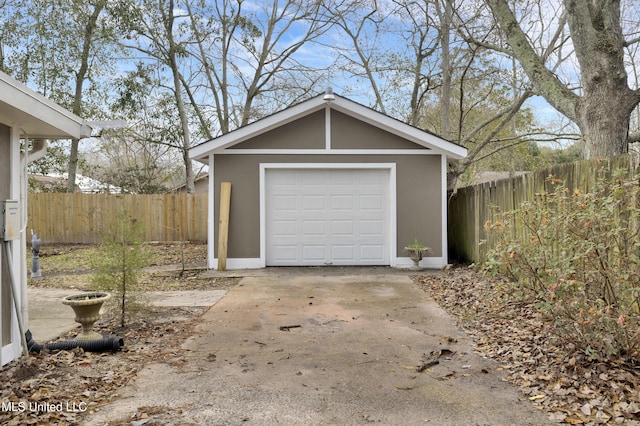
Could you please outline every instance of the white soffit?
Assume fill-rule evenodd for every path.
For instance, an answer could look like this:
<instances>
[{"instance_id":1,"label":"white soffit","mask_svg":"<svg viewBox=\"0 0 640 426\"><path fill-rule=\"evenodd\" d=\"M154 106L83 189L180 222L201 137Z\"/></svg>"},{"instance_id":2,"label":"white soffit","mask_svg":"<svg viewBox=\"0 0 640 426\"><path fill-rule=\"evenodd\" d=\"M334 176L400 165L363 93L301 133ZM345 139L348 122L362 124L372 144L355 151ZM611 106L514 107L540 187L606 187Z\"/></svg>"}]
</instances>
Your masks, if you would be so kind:
<instances>
[{"instance_id":1,"label":"white soffit","mask_svg":"<svg viewBox=\"0 0 640 426\"><path fill-rule=\"evenodd\" d=\"M34 138L47 138L51 139L62 138L80 138L90 136L91 128L85 124L82 119L44 96L36 92L4 73L0 72L0 122L8 126L13 126L19 128L23 136Z\"/></svg>"}]
</instances>

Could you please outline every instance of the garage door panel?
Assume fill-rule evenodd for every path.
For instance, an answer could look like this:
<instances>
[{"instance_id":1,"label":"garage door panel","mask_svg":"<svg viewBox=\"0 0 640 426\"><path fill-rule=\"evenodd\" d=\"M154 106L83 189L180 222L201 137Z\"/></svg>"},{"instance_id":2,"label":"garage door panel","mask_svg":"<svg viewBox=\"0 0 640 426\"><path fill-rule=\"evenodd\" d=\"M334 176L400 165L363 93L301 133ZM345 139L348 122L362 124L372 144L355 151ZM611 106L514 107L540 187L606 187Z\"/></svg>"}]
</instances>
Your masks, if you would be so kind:
<instances>
[{"instance_id":1,"label":"garage door panel","mask_svg":"<svg viewBox=\"0 0 640 426\"><path fill-rule=\"evenodd\" d=\"M344 237L355 238L355 226L353 220L331 220L331 230L330 237Z\"/></svg>"},{"instance_id":2,"label":"garage door panel","mask_svg":"<svg viewBox=\"0 0 640 426\"><path fill-rule=\"evenodd\" d=\"M390 249L389 223L390 219L389 170L349 169L268 169L266 173L265 214L266 261L268 265L321 265L325 264L358 265L388 265Z\"/></svg>"},{"instance_id":3,"label":"garage door panel","mask_svg":"<svg viewBox=\"0 0 640 426\"><path fill-rule=\"evenodd\" d=\"M360 206L360 210L363 211L371 210L376 211L380 211L385 208L384 203L383 197L380 195L360 195L359 200Z\"/></svg>"},{"instance_id":4,"label":"garage door panel","mask_svg":"<svg viewBox=\"0 0 640 426\"><path fill-rule=\"evenodd\" d=\"M383 261L385 257L385 247L381 245L360 245L360 257L363 258L375 260L375 259Z\"/></svg>"},{"instance_id":5,"label":"garage door panel","mask_svg":"<svg viewBox=\"0 0 640 426\"><path fill-rule=\"evenodd\" d=\"M330 205L332 210L339 211L349 211L349 212L354 210L354 202L353 195L349 194L343 195L331 195L331 203Z\"/></svg>"},{"instance_id":6,"label":"garage door panel","mask_svg":"<svg viewBox=\"0 0 640 426\"><path fill-rule=\"evenodd\" d=\"M280 245L276 244L272 247L273 255L274 257L280 260L280 262L287 263L294 262L298 262L298 249L297 245Z\"/></svg>"},{"instance_id":7,"label":"garage door panel","mask_svg":"<svg viewBox=\"0 0 640 426\"><path fill-rule=\"evenodd\" d=\"M315 264L324 264L326 257L326 248L324 244L312 245L306 244L302 246L302 257L308 262L312 262Z\"/></svg>"},{"instance_id":8,"label":"garage door panel","mask_svg":"<svg viewBox=\"0 0 640 426\"><path fill-rule=\"evenodd\" d=\"M329 175L329 181L332 185L352 187L356 179L353 173L334 173Z\"/></svg>"},{"instance_id":9,"label":"garage door panel","mask_svg":"<svg viewBox=\"0 0 640 426\"><path fill-rule=\"evenodd\" d=\"M302 223L302 236L325 237L327 234L325 221L321 220L304 220Z\"/></svg>"},{"instance_id":10,"label":"garage door panel","mask_svg":"<svg viewBox=\"0 0 640 426\"><path fill-rule=\"evenodd\" d=\"M331 264L354 264L357 260L355 255L356 249L354 245L333 245L331 248Z\"/></svg>"},{"instance_id":11,"label":"garage door panel","mask_svg":"<svg viewBox=\"0 0 640 426\"><path fill-rule=\"evenodd\" d=\"M279 195L275 194L272 198L273 205L273 209L277 211L290 212L297 212L297 200L295 196L289 195Z\"/></svg>"},{"instance_id":12,"label":"garage door panel","mask_svg":"<svg viewBox=\"0 0 640 426\"><path fill-rule=\"evenodd\" d=\"M326 197L323 195L303 195L301 197L302 203L302 207L303 211L326 211Z\"/></svg>"},{"instance_id":13,"label":"garage door panel","mask_svg":"<svg viewBox=\"0 0 640 426\"><path fill-rule=\"evenodd\" d=\"M288 176L284 175L273 175L270 179L270 184L272 188L277 189L283 188L284 189L294 187L298 185L298 184L295 180L291 180Z\"/></svg>"},{"instance_id":14,"label":"garage door panel","mask_svg":"<svg viewBox=\"0 0 640 426\"><path fill-rule=\"evenodd\" d=\"M362 220L359 222L360 228L360 236L365 237L382 237L385 233L385 223L380 220Z\"/></svg>"},{"instance_id":15,"label":"garage door panel","mask_svg":"<svg viewBox=\"0 0 640 426\"><path fill-rule=\"evenodd\" d=\"M272 222L273 231L274 235L278 235L281 239L283 236L290 237L296 237L298 233L297 228L297 220L276 220Z\"/></svg>"},{"instance_id":16,"label":"garage door panel","mask_svg":"<svg viewBox=\"0 0 640 426\"><path fill-rule=\"evenodd\" d=\"M297 171L299 176L297 180L304 186L310 186L321 187L325 186L326 182L325 181L326 177L324 173L320 170L306 170L304 171Z\"/></svg>"}]
</instances>

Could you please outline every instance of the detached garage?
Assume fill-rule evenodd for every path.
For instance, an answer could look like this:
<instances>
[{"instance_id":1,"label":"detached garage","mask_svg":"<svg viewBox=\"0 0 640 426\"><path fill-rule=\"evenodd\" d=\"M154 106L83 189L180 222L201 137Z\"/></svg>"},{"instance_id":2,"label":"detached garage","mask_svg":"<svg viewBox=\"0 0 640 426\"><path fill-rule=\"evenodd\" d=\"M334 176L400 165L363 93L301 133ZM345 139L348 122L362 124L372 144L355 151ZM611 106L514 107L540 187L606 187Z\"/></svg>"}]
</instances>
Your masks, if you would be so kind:
<instances>
[{"instance_id":1,"label":"detached garage","mask_svg":"<svg viewBox=\"0 0 640 426\"><path fill-rule=\"evenodd\" d=\"M208 266L217 269L217 225L219 221L218 192L222 182L230 182L232 186L228 240L227 267L231 269L274 266L363 265L389 265L395 267L409 267L414 265L403 248L416 240L432 249L420 266L439 267L447 264L446 183L447 158L464 158L466 149L337 95L328 94L318 96L234 131L191 148L190 157L209 165L209 197Z\"/></svg>"}]
</instances>

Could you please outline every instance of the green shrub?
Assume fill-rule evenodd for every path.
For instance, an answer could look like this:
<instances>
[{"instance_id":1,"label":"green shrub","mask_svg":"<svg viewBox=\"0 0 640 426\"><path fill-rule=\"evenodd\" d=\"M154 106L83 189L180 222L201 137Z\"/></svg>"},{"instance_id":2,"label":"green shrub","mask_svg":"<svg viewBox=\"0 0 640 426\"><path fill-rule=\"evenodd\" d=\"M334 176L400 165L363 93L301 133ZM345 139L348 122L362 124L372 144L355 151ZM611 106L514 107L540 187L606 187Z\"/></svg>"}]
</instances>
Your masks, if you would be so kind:
<instances>
[{"instance_id":1,"label":"green shrub","mask_svg":"<svg viewBox=\"0 0 640 426\"><path fill-rule=\"evenodd\" d=\"M124 209L114 216L102 233L102 243L98 246L97 255L92 261L92 268L94 272L92 279L92 286L96 289L111 292L120 314L121 327L125 326L126 318L140 307L141 297L138 287L138 279L142 269L150 262L150 255L142 246L144 231L141 223L131 217Z\"/></svg>"},{"instance_id":2,"label":"green shrub","mask_svg":"<svg viewBox=\"0 0 640 426\"><path fill-rule=\"evenodd\" d=\"M640 218L640 189L637 176L629 180L627 171L617 170L611 173L601 169L594 190L586 194L578 189L571 191L559 180L549 177L551 191L537 194L533 201L523 203L517 211L496 214L494 221L485 223L485 229L497 236L497 244L490 254L485 267L492 272L506 274L515 284L513 294L533 299L547 323L547 327L569 351L581 351L593 359L631 359L639 356L640 304L640 242L638 238Z\"/></svg>"}]
</instances>

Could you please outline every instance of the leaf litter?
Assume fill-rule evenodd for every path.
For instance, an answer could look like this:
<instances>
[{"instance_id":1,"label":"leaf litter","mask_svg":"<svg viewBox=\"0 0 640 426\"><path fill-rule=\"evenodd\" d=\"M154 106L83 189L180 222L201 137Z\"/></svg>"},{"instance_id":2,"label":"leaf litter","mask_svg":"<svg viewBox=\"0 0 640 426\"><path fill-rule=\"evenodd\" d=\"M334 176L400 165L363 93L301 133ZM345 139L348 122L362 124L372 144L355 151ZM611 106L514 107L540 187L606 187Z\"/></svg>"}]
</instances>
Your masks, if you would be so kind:
<instances>
[{"instance_id":1,"label":"leaf litter","mask_svg":"<svg viewBox=\"0 0 640 426\"><path fill-rule=\"evenodd\" d=\"M120 352L85 352L79 348L67 351L45 351L12 361L0 369L0 425L82 425L84 413L90 413L118 398L118 391L149 363L164 362L171 365L182 365L185 361L181 344L191 335L199 317L207 310L203 307L150 307L130 321L125 329L119 328L119 316L108 312L94 325L94 329L104 335L116 335L124 338L125 345ZM43 279L30 281L28 285L74 289L83 287L75 279L86 272L84 260L93 247L87 246L49 246L49 255L43 255ZM237 284L238 278L199 278L199 269L189 268L185 271L168 268L148 272L143 279L143 289L157 291L181 289L227 289ZM155 247L157 253L155 265L175 265L177 258L193 262L202 257L204 245L194 244L179 245L165 244ZM158 407L139 407L135 418L143 424ZM62 341L73 339L79 332L79 327L59 337ZM46 274L45 267L52 266L51 260L62 261L51 268L53 273Z\"/></svg>"},{"instance_id":2,"label":"leaf litter","mask_svg":"<svg viewBox=\"0 0 640 426\"><path fill-rule=\"evenodd\" d=\"M101 320L93 326L98 332L123 336L126 344L120 352L84 352L81 348L32 354L28 357L22 357L4 366L1 372L0 399L4 405L0 413L0 424L8 425L43 424L82 424L83 413L89 413L115 399L119 389L125 385L146 365L151 362L179 363L183 361L180 346L191 334L198 318L206 310L202 307L182 308L154 308L146 312L143 318L132 323L125 329L118 329L119 318L115 316ZM79 330L75 329L60 338L73 339Z\"/></svg>"},{"instance_id":3,"label":"leaf litter","mask_svg":"<svg viewBox=\"0 0 640 426\"><path fill-rule=\"evenodd\" d=\"M548 413L549 420L555 423L589 425L610 424L640 425L640 395L638 386L640 369L640 364L633 365L621 362L592 361L580 354L570 354L555 345L553 338L545 329L544 324L533 305L514 301L508 295L508 284L500 279L484 275L470 268L459 267L442 273L415 276L414 281L446 310L456 318L458 325L474 338L478 354L495 359L500 364L505 380L517 385L531 403Z\"/></svg>"},{"instance_id":4,"label":"leaf litter","mask_svg":"<svg viewBox=\"0 0 640 426\"><path fill-rule=\"evenodd\" d=\"M533 306L515 302L507 296L505 283L499 279L483 275L470 268L454 268L443 273L414 276L416 283L457 319L458 325L475 339L477 353L499 361L505 380L517 385L531 403L546 411L551 422L584 425L613 424L640 425L640 395L638 391L639 366L613 362L590 362L580 355L568 354L555 345ZM0 400L6 404L0 412L0 423L10 425L49 424L69 425L81 424L83 414L100 408L118 397L118 390L125 385L148 363L159 361L178 364L182 363L180 344L188 337L204 308L152 308L143 319L129 325L126 330L117 330L115 318L104 318L95 325L96 329L125 337L125 347L118 353L91 353L78 349L30 355L11 362L0 370ZM177 273L159 271L147 275L148 290L231 288L237 281L214 282L197 279L197 272L191 269ZM70 276L85 272L81 262L68 268L60 266L61 274L31 284L46 287L78 288ZM171 265L184 256L183 247L177 252L175 246L168 245L157 251L169 253ZM57 406L38 407L32 412L28 403L63 403L71 404L71 410L56 411ZM139 407L135 420L145 423L155 407ZM186 245L188 260L201 258L202 248L197 245ZM423 365L446 354L425 354ZM75 329L62 339L72 338L79 332ZM19 405L9 406L10 402L27 404L24 411ZM86 256L85 248L77 252ZM54 408L47 411L37 408ZM163 265L161 258L156 265ZM75 248L63 252L75 252Z\"/></svg>"}]
</instances>

